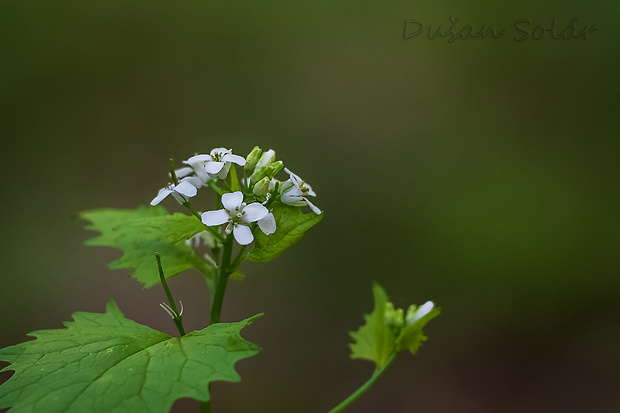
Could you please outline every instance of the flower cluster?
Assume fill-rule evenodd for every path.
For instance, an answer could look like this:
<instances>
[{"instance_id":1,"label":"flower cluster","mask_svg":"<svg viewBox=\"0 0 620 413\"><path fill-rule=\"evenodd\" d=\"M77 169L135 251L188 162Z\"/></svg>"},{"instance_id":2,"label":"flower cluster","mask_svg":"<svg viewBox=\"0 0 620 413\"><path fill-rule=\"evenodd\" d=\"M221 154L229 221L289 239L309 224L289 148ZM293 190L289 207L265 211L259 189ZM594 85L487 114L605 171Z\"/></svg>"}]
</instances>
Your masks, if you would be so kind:
<instances>
[{"instance_id":1,"label":"flower cluster","mask_svg":"<svg viewBox=\"0 0 620 413\"><path fill-rule=\"evenodd\" d=\"M265 234L270 235L277 231L276 220L272 212L272 206L276 202L295 207L308 206L316 215L323 212L308 199L317 196L311 187L297 175L285 168L282 162L275 159L275 150L262 151L259 147L255 147L246 158L233 154L231 149L215 148L208 154L197 154L184 161L182 168L174 170L171 174L173 182L161 190L151 202L153 206L158 204L169 195L173 196L178 202L191 208L189 199L195 196L200 188L210 187L218 193L218 202L223 208L205 212L200 215L202 221L208 228L226 224L223 231L227 235L232 233L235 240L241 245L249 245L254 239L254 232L257 228ZM236 174L229 173L234 164L243 168L243 178L239 180ZM282 168L289 178L282 182L274 177Z\"/></svg>"}]
</instances>

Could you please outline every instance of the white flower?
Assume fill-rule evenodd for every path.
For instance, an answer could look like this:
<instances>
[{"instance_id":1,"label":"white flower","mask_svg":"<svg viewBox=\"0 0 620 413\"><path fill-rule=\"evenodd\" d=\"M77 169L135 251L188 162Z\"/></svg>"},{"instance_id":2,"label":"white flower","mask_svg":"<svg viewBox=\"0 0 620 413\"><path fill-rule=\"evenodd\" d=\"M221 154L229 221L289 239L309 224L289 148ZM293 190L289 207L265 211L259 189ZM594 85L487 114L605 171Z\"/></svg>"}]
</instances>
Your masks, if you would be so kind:
<instances>
[{"instance_id":1,"label":"white flower","mask_svg":"<svg viewBox=\"0 0 620 413\"><path fill-rule=\"evenodd\" d=\"M266 207L257 202L252 203L248 205L243 201L243 196L242 192L238 191L233 193L226 193L222 195L222 204L224 208L216 211L208 211L202 214L202 221L205 225L210 226L221 225L228 222L225 232L227 234L233 233L235 240L241 245L246 245L252 242L254 238L249 227L250 223L263 220L270 214ZM266 226L269 230L269 217L262 226L259 221L259 227ZM275 230L275 218L273 224Z\"/></svg>"},{"instance_id":2,"label":"white flower","mask_svg":"<svg viewBox=\"0 0 620 413\"><path fill-rule=\"evenodd\" d=\"M232 163L242 166L245 166L245 159L240 156L232 154L232 150L224 148L215 148L208 154L195 155L182 162L188 166L175 170L176 176L180 178L194 174L203 182L197 187L200 187L212 179L226 179Z\"/></svg>"},{"instance_id":3,"label":"white flower","mask_svg":"<svg viewBox=\"0 0 620 413\"><path fill-rule=\"evenodd\" d=\"M434 303L432 301L428 301L422 305L414 310L415 306L413 306L408 310L406 318L406 324L408 325L412 324L421 318L429 313L434 307Z\"/></svg>"},{"instance_id":4,"label":"white flower","mask_svg":"<svg viewBox=\"0 0 620 413\"><path fill-rule=\"evenodd\" d=\"M281 199L284 204L295 206L301 206L308 205L314 213L321 214L321 210L310 202L307 197L310 196L314 197L316 194L308 184L303 181L300 177L296 175L286 168L285 169L285 173L286 171L291 177L281 185L280 189Z\"/></svg>"},{"instance_id":5,"label":"white flower","mask_svg":"<svg viewBox=\"0 0 620 413\"><path fill-rule=\"evenodd\" d=\"M178 185L171 184L166 187L161 189L156 197L151 201L151 205L154 206L158 204L170 194L181 204L197 194L197 188L196 186L199 182L198 178L194 177L186 177L180 181Z\"/></svg>"},{"instance_id":6,"label":"white flower","mask_svg":"<svg viewBox=\"0 0 620 413\"><path fill-rule=\"evenodd\" d=\"M232 162L242 167L245 165L245 159L241 156L232 154L232 149L216 148L211 151L210 154L212 161L206 163L205 168L206 172L211 176L218 179L225 179L228 174Z\"/></svg>"}]
</instances>

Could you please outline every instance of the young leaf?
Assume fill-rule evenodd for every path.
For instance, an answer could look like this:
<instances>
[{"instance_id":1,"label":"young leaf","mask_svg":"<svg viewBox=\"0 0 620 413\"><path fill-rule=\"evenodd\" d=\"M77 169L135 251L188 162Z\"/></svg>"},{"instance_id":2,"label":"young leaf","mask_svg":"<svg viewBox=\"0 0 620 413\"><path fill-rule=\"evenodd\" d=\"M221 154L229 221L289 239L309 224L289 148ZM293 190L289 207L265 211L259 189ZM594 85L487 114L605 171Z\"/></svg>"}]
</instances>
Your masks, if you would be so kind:
<instances>
[{"instance_id":1,"label":"young leaf","mask_svg":"<svg viewBox=\"0 0 620 413\"><path fill-rule=\"evenodd\" d=\"M422 329L426 324L429 321L440 313L440 308L434 308L429 312L418 320L411 324L404 326L400 334L397 339L397 351L408 349L412 355L416 353L421 343L428 338L423 334Z\"/></svg>"},{"instance_id":2,"label":"young leaf","mask_svg":"<svg viewBox=\"0 0 620 413\"><path fill-rule=\"evenodd\" d=\"M124 256L108 265L113 269L127 268L136 269L132 275L147 288L159 282L158 270L154 256L155 251L160 254L164 270L167 278L191 268L196 268L206 276L211 290L214 283L212 272L209 265L199 257L191 246L183 242L205 229L204 225L194 217L178 213L170 214L162 207L148 207L142 206L134 210L126 209L99 209L82 212L79 217L91 222L85 229L100 231L101 235L86 241L87 245L109 246L123 250Z\"/></svg>"},{"instance_id":3,"label":"young leaf","mask_svg":"<svg viewBox=\"0 0 620 413\"><path fill-rule=\"evenodd\" d=\"M417 306L411 306L408 312L412 317L408 316L406 321L402 309L395 309L393 304L388 299L387 295L381 286L375 283L373 288L375 307L372 313L365 316L366 323L358 331L349 333L355 342L350 344L351 352L351 358L367 359L375 363L377 369L384 367L392 355L402 350L408 349L413 354L417 351L420 345L427 338L422 334L422 329L428 321L440 313L440 308L434 308L432 302L428 303L430 310L419 318L415 317Z\"/></svg>"},{"instance_id":4,"label":"young leaf","mask_svg":"<svg viewBox=\"0 0 620 413\"><path fill-rule=\"evenodd\" d=\"M375 283L373 289L375 307L372 313L364 316L367 323L359 328L358 332L350 332L350 335L356 342L349 344L352 352L351 358L367 359L374 362L378 368L383 367L386 363L394 350L396 338L393 332L386 324L385 319L386 307L388 303L388 297L382 287Z\"/></svg>"},{"instance_id":5,"label":"young leaf","mask_svg":"<svg viewBox=\"0 0 620 413\"><path fill-rule=\"evenodd\" d=\"M14 370L15 374L0 387L0 408L12 407L11 412L87 412L91 413L126 412L168 412L176 398L190 397L203 401L210 400L208 384L216 380L237 382L241 379L233 367L237 361L257 354L261 350L258 346L243 339L240 335L240 330L251 323L258 316L236 323L218 323L177 339L125 318L115 303L110 301L105 314L80 312L73 315L75 321L65 323L66 329L36 331L30 334L36 339L0 350L0 360L13 363L3 370Z\"/></svg>"},{"instance_id":6,"label":"young leaf","mask_svg":"<svg viewBox=\"0 0 620 413\"><path fill-rule=\"evenodd\" d=\"M323 214L319 215L312 213L303 214L300 207L294 207L275 202L272 212L276 221L276 232L270 235L266 235L259 230L255 231L255 243L254 247L248 256L252 261L259 262L267 262L279 256L283 251L296 243L301 239L305 232L317 223L323 218Z\"/></svg>"}]
</instances>

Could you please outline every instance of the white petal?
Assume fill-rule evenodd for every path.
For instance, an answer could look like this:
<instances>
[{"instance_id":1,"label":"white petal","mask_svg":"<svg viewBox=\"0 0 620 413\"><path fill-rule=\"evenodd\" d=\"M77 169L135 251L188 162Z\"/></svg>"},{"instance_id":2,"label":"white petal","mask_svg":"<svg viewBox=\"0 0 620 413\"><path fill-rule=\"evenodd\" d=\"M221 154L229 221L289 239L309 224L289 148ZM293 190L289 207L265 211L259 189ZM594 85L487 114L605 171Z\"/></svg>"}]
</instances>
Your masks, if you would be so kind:
<instances>
[{"instance_id":1,"label":"white petal","mask_svg":"<svg viewBox=\"0 0 620 413\"><path fill-rule=\"evenodd\" d=\"M299 196L286 196L286 194L283 194L281 198L282 203L293 206L303 206L308 205L306 201L303 197Z\"/></svg>"},{"instance_id":2,"label":"white petal","mask_svg":"<svg viewBox=\"0 0 620 413\"><path fill-rule=\"evenodd\" d=\"M252 242L254 238L251 231L249 227L245 225L236 225L233 230L233 234L236 241L241 245L246 245Z\"/></svg>"},{"instance_id":3,"label":"white petal","mask_svg":"<svg viewBox=\"0 0 620 413\"><path fill-rule=\"evenodd\" d=\"M229 221L230 216L224 209L220 209L220 210L204 212L201 217L204 224L208 226L213 226L220 225L225 223Z\"/></svg>"},{"instance_id":4,"label":"white petal","mask_svg":"<svg viewBox=\"0 0 620 413\"><path fill-rule=\"evenodd\" d=\"M192 165L205 162L212 161L212 157L210 155L202 154L200 155L196 155L191 157L187 160L182 163L184 163L188 165Z\"/></svg>"},{"instance_id":5,"label":"white petal","mask_svg":"<svg viewBox=\"0 0 620 413\"><path fill-rule=\"evenodd\" d=\"M244 221L249 223L257 221L265 217L269 212L267 208L259 203L255 202L250 204L243 208L243 214L241 218Z\"/></svg>"},{"instance_id":6,"label":"white petal","mask_svg":"<svg viewBox=\"0 0 620 413\"><path fill-rule=\"evenodd\" d=\"M274 215L272 213L268 213L265 217L258 221L258 225L262 232L266 234L266 235L270 235L276 231L276 223Z\"/></svg>"},{"instance_id":7,"label":"white petal","mask_svg":"<svg viewBox=\"0 0 620 413\"><path fill-rule=\"evenodd\" d=\"M204 183L199 177L187 177L183 179L182 182L188 182L196 188L198 189L202 187Z\"/></svg>"},{"instance_id":8,"label":"white petal","mask_svg":"<svg viewBox=\"0 0 620 413\"><path fill-rule=\"evenodd\" d=\"M244 166L246 162L244 158L238 155L235 155L231 153L232 154L227 154L223 156L222 160L226 162L231 162L236 164L240 166Z\"/></svg>"},{"instance_id":9,"label":"white petal","mask_svg":"<svg viewBox=\"0 0 620 413\"><path fill-rule=\"evenodd\" d=\"M279 183L280 183L280 181L274 178L272 178L269 184L269 186L268 190L271 191L274 189L276 184Z\"/></svg>"},{"instance_id":10,"label":"white petal","mask_svg":"<svg viewBox=\"0 0 620 413\"><path fill-rule=\"evenodd\" d=\"M207 162L205 165L205 169L207 173L212 174L216 174L221 171L225 164L224 162Z\"/></svg>"},{"instance_id":11,"label":"white petal","mask_svg":"<svg viewBox=\"0 0 620 413\"><path fill-rule=\"evenodd\" d=\"M152 200L150 204L154 206L158 204L167 196L173 191L168 188L164 188L160 189L157 196Z\"/></svg>"},{"instance_id":12,"label":"white petal","mask_svg":"<svg viewBox=\"0 0 620 413\"><path fill-rule=\"evenodd\" d=\"M412 322L413 322L421 318L430 312L434 307L434 303L432 301L428 301L419 307L414 318Z\"/></svg>"},{"instance_id":13,"label":"white petal","mask_svg":"<svg viewBox=\"0 0 620 413\"><path fill-rule=\"evenodd\" d=\"M228 154L232 152L232 150L221 147L219 148L215 148L210 152L211 156L213 156L217 153L226 154Z\"/></svg>"},{"instance_id":14,"label":"white petal","mask_svg":"<svg viewBox=\"0 0 620 413\"><path fill-rule=\"evenodd\" d=\"M294 187L294 185L290 179L289 179L285 181L280 185L280 192L281 194L289 190Z\"/></svg>"},{"instance_id":15,"label":"white petal","mask_svg":"<svg viewBox=\"0 0 620 413\"><path fill-rule=\"evenodd\" d=\"M226 193L222 195L222 204L225 209L232 212L236 208L240 207L243 200L243 195L241 191L238 191L233 193Z\"/></svg>"},{"instance_id":16,"label":"white petal","mask_svg":"<svg viewBox=\"0 0 620 413\"><path fill-rule=\"evenodd\" d=\"M285 168L284 168L286 173L288 173L290 177L290 179L293 183L296 186L300 186L302 183L303 182L301 178L297 175L290 171L289 169Z\"/></svg>"},{"instance_id":17,"label":"white petal","mask_svg":"<svg viewBox=\"0 0 620 413\"><path fill-rule=\"evenodd\" d=\"M193 167L197 177L204 183L205 183L212 178L209 175L205 170L204 164L194 164Z\"/></svg>"},{"instance_id":18,"label":"white petal","mask_svg":"<svg viewBox=\"0 0 620 413\"><path fill-rule=\"evenodd\" d=\"M308 205L315 214L319 215L323 212L320 209L313 204L306 198L304 198Z\"/></svg>"},{"instance_id":19,"label":"white petal","mask_svg":"<svg viewBox=\"0 0 620 413\"><path fill-rule=\"evenodd\" d=\"M307 193L308 196L312 196L315 197L316 195L316 194L308 184L305 184L305 186L307 189L308 190Z\"/></svg>"},{"instance_id":20,"label":"white petal","mask_svg":"<svg viewBox=\"0 0 620 413\"><path fill-rule=\"evenodd\" d=\"M281 199L282 203L289 205L298 206L302 206L306 205L306 201L304 200L303 195L300 189L296 185L295 187L292 183L288 185L288 189L284 190L281 194ZM284 185L285 185L291 181L286 181Z\"/></svg>"},{"instance_id":21,"label":"white petal","mask_svg":"<svg viewBox=\"0 0 620 413\"><path fill-rule=\"evenodd\" d=\"M197 188L190 182L186 178L177 185L174 187L174 191L187 197L192 197L196 195L197 193Z\"/></svg>"},{"instance_id":22,"label":"white petal","mask_svg":"<svg viewBox=\"0 0 620 413\"><path fill-rule=\"evenodd\" d=\"M227 176L231 166L231 163L226 162L222 168L217 174L211 175L213 179L218 179L222 180L226 179Z\"/></svg>"},{"instance_id":23,"label":"white petal","mask_svg":"<svg viewBox=\"0 0 620 413\"><path fill-rule=\"evenodd\" d=\"M181 204L185 203L187 200L188 199L176 191L172 191L171 195L175 198L178 203Z\"/></svg>"},{"instance_id":24,"label":"white petal","mask_svg":"<svg viewBox=\"0 0 620 413\"><path fill-rule=\"evenodd\" d=\"M183 167L179 169L175 170L175 174L177 177L178 178L183 178L193 173L194 173L194 169L192 167L186 166L188 167Z\"/></svg>"},{"instance_id":25,"label":"white petal","mask_svg":"<svg viewBox=\"0 0 620 413\"><path fill-rule=\"evenodd\" d=\"M299 197L303 196L303 192L302 191L298 186L293 185L288 188L288 189L284 191L284 194L288 194L288 196L295 197Z\"/></svg>"}]
</instances>

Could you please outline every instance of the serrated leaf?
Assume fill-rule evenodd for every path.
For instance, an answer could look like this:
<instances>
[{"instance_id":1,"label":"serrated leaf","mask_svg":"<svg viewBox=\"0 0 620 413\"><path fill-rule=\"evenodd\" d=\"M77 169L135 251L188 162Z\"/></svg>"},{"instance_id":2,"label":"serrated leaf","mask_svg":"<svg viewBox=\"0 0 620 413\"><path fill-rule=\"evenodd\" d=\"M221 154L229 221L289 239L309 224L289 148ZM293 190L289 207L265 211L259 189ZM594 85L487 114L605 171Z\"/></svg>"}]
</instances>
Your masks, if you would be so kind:
<instances>
[{"instance_id":1,"label":"serrated leaf","mask_svg":"<svg viewBox=\"0 0 620 413\"><path fill-rule=\"evenodd\" d=\"M203 401L210 400L208 383L218 380L236 382L241 379L233 367L237 361L257 354L261 350L258 346L243 339L240 335L240 330L251 323L258 316L236 323L218 323L178 338L170 336L125 318L115 303L110 301L105 314L80 312L73 315L75 321L65 323L66 329L36 331L30 334L36 339L0 350L0 360L12 363L3 370L14 370L15 374L0 387L0 408L12 407L11 413L34 412L116 413L131 412L168 412L176 399L190 397Z\"/></svg>"},{"instance_id":2,"label":"serrated leaf","mask_svg":"<svg viewBox=\"0 0 620 413\"><path fill-rule=\"evenodd\" d=\"M423 334L422 329L431 319L440 314L440 308L434 308L427 314L412 324L404 326L400 334L397 339L396 343L398 351L408 349L414 355L423 341L427 340L427 337Z\"/></svg>"},{"instance_id":3,"label":"serrated leaf","mask_svg":"<svg viewBox=\"0 0 620 413\"><path fill-rule=\"evenodd\" d=\"M385 324L385 315L386 305L389 303L387 295L382 287L375 283L373 289L375 307L372 313L364 316L366 323L355 332L350 332L350 336L356 341L350 344L351 352L351 358L358 359L366 359L374 362L379 369L384 366L393 352L395 348L396 337L390 328Z\"/></svg>"},{"instance_id":4,"label":"serrated leaf","mask_svg":"<svg viewBox=\"0 0 620 413\"><path fill-rule=\"evenodd\" d=\"M355 342L350 344L351 352L351 358L358 359L365 359L375 363L377 369L384 367L392 355L407 348L413 355L417 351L422 341L426 340L422 330L428 321L440 313L440 308L434 308L423 316L409 324L405 324L402 309L397 310L389 300L386 293L382 287L375 283L373 289L375 307L372 313L365 316L366 323L355 332L349 332ZM412 306L414 311L416 306Z\"/></svg>"},{"instance_id":5,"label":"serrated leaf","mask_svg":"<svg viewBox=\"0 0 620 413\"><path fill-rule=\"evenodd\" d=\"M288 206L280 203L275 203L272 212L276 221L276 232L270 235L266 235L260 231L256 231L254 249L247 255L252 261L259 262L267 262L277 257L286 249L298 242L303 236L306 231L323 219L323 214L318 215L314 213L310 213L304 214L299 207Z\"/></svg>"},{"instance_id":6,"label":"serrated leaf","mask_svg":"<svg viewBox=\"0 0 620 413\"><path fill-rule=\"evenodd\" d=\"M196 268L206 276L211 290L214 283L211 267L199 257L191 246L183 242L205 229L204 225L194 217L178 213L170 214L162 207L148 207L142 206L136 209L98 209L82 212L79 217L91 222L85 229L100 231L101 235L86 241L87 245L109 246L123 250L124 254L121 258L109 264L109 268L116 269L127 268L135 270L131 276L141 282L147 288L160 282L158 270L154 255L155 251L160 254L164 271L167 278L191 268Z\"/></svg>"}]
</instances>

